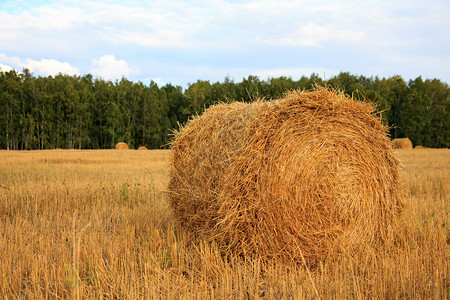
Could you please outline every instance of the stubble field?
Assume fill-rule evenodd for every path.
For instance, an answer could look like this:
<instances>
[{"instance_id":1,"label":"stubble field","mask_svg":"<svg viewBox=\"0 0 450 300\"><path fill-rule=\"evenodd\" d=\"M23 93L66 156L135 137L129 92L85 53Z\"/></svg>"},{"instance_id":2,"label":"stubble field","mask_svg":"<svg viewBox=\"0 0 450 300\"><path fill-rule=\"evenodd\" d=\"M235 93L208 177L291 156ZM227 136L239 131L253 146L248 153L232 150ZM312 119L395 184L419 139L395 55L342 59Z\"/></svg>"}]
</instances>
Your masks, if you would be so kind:
<instances>
[{"instance_id":1,"label":"stubble field","mask_svg":"<svg viewBox=\"0 0 450 300\"><path fill-rule=\"evenodd\" d=\"M398 150L407 194L406 206L393 243L377 249L368 247L359 255L342 255L337 261L320 263L307 269L302 265L289 265L231 256L222 257L215 245L196 241L190 234L177 228L172 219L165 192L168 182L169 150L134 151L94 150L0 151L0 298L138 299L175 299L186 298L209 299L231 299L372 298L413 298L450 299L450 149Z\"/></svg>"}]
</instances>

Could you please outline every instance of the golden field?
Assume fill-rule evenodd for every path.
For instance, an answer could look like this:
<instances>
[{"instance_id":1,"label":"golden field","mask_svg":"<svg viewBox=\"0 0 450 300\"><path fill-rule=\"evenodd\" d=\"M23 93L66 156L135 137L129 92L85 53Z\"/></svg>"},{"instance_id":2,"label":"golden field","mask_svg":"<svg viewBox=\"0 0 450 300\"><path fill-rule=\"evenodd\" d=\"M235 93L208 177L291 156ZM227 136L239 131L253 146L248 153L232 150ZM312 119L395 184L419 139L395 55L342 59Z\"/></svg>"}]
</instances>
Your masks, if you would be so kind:
<instances>
[{"instance_id":1,"label":"golden field","mask_svg":"<svg viewBox=\"0 0 450 300\"><path fill-rule=\"evenodd\" d=\"M450 299L450 149L398 150L407 194L407 204L393 242L381 248L366 248L358 255L342 255L336 262L325 261L315 266L291 265L230 256L222 257L216 246L197 241L187 232L178 229L172 220L165 193L168 182L169 150L136 151L132 150L57 150L35 151L0 151L0 298L13 299L17 298L130 299L228 299L377 298L403 298Z\"/></svg>"}]
</instances>

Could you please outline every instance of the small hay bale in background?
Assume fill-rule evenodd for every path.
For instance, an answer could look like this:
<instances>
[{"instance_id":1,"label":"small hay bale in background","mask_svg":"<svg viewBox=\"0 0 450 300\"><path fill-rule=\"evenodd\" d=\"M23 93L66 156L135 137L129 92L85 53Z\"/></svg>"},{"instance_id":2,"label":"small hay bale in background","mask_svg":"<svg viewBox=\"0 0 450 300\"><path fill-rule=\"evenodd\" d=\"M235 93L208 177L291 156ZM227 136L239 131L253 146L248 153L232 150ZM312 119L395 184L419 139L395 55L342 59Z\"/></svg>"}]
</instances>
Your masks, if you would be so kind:
<instances>
[{"instance_id":1,"label":"small hay bale in background","mask_svg":"<svg viewBox=\"0 0 450 300\"><path fill-rule=\"evenodd\" d=\"M398 138L393 140L392 141L392 147L395 149L413 149L413 145L409 138Z\"/></svg>"},{"instance_id":2,"label":"small hay bale in background","mask_svg":"<svg viewBox=\"0 0 450 300\"><path fill-rule=\"evenodd\" d=\"M128 150L129 148L129 146L124 142L120 142L116 144L115 149L118 150Z\"/></svg>"},{"instance_id":3,"label":"small hay bale in background","mask_svg":"<svg viewBox=\"0 0 450 300\"><path fill-rule=\"evenodd\" d=\"M148 148L144 146L142 146L137 149L138 150L148 150Z\"/></svg>"},{"instance_id":4,"label":"small hay bale in background","mask_svg":"<svg viewBox=\"0 0 450 300\"><path fill-rule=\"evenodd\" d=\"M425 149L425 147L421 145L417 145L416 147L415 145L415 149Z\"/></svg>"},{"instance_id":5,"label":"small hay bale in background","mask_svg":"<svg viewBox=\"0 0 450 300\"><path fill-rule=\"evenodd\" d=\"M174 216L181 224L196 233L200 238L217 242L225 252L230 251L236 254L297 261L303 257L312 260L329 257L340 251L365 243L370 243L388 239L392 232L393 224L402 207L398 167L398 162L393 153L386 129L374 114L374 107L369 104L354 101L346 96L324 88L309 92L295 91L287 93L283 99L267 102L222 104L210 108L202 115L192 120L176 134L172 145L173 153L169 187L169 197Z\"/></svg>"}]
</instances>

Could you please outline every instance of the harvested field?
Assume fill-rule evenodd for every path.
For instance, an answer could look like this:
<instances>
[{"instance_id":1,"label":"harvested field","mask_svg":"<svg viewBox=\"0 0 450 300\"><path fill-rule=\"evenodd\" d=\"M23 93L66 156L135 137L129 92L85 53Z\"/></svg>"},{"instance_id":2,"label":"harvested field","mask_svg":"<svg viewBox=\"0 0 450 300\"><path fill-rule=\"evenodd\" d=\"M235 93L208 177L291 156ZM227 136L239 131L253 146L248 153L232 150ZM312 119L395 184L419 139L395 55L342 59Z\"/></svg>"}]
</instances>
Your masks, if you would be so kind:
<instances>
[{"instance_id":1,"label":"harvested field","mask_svg":"<svg viewBox=\"0 0 450 300\"><path fill-rule=\"evenodd\" d=\"M176 229L165 193L169 180L169 150L131 151L95 150L0 151L0 279L0 298L7 299L65 298L94 299L110 298L131 299L183 299L187 298L218 299L254 299L313 298L368 298L447 299L450 293L450 198L450 150L425 149L420 151L404 150L397 153L405 180L405 190L408 196L400 224L389 247L366 246L359 255L342 255L334 262L325 261L306 269L303 265L270 263L231 255L223 257L219 245L213 242L196 243L189 231Z\"/></svg>"}]
</instances>

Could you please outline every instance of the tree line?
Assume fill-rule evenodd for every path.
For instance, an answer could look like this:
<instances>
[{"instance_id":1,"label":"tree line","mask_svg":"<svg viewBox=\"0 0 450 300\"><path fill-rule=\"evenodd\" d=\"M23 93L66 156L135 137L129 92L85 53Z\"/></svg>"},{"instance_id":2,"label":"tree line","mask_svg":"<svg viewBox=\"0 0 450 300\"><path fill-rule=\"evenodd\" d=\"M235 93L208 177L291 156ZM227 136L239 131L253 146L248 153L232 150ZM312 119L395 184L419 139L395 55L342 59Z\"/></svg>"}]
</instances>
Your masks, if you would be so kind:
<instances>
[{"instance_id":1,"label":"tree line","mask_svg":"<svg viewBox=\"0 0 450 300\"><path fill-rule=\"evenodd\" d=\"M291 89L310 89L317 85L326 85L337 88L359 100L368 99L375 103L389 129L392 138L409 137L415 145L422 145L428 147L449 147L450 117L449 119L450 91L448 84L436 79L424 80L420 77L407 82L400 76L385 78L359 76L344 72L325 81L319 75L304 76L296 80L289 77L282 77L262 80L256 76L249 76L240 82L235 82L226 76L223 82L198 81L188 85L187 89L169 84L159 87L153 80L148 86L141 82L132 82L124 78L114 82L92 77L92 75L72 76L60 74L55 76L36 77L26 69L19 73L13 70L8 72L0 72L0 149L22 150L39 149L107 149L122 141L128 143L132 149L143 145L149 148L167 148L173 131L193 116L201 113L211 105L220 102L240 101L251 102L258 98L275 99L283 96L285 91Z\"/></svg>"}]
</instances>

